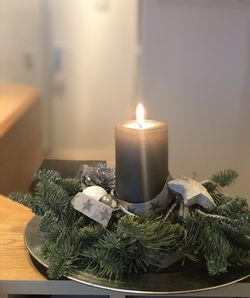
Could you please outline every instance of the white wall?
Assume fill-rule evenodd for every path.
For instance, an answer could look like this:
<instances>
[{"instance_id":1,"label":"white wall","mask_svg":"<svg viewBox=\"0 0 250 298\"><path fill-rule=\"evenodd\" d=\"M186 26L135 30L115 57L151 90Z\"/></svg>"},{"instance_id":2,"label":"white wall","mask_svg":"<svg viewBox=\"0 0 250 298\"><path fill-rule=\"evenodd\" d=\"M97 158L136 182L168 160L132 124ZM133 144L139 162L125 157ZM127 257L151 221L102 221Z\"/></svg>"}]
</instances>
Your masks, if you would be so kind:
<instances>
[{"instance_id":1,"label":"white wall","mask_svg":"<svg viewBox=\"0 0 250 298\"><path fill-rule=\"evenodd\" d=\"M71 1L65 0L48 1L50 12L51 26L52 56L59 55L59 62L55 66L52 74L53 82L53 94L51 100L51 104L53 119L52 132L52 148L50 156L53 157L81 159L96 158L114 161L114 128L116 123L130 117L131 104L135 97L134 93L135 69L135 60L137 24L137 1L133 0L120 1L114 0L103 1L87 0L75 0ZM101 2L106 2L107 6L103 8L97 5Z\"/></svg>"},{"instance_id":2,"label":"white wall","mask_svg":"<svg viewBox=\"0 0 250 298\"><path fill-rule=\"evenodd\" d=\"M250 123L250 101L249 97L250 75L250 1L175 0L157 0L151 1L143 0L143 34L144 64L143 68L144 80L144 93L148 112L152 118L162 120L168 124L170 133L170 169L173 175L191 175L196 171L200 180L207 177L218 170L230 167L239 171L240 177L239 182L233 190L241 194L250 196L249 180L250 154L250 135L249 131Z\"/></svg>"},{"instance_id":3,"label":"white wall","mask_svg":"<svg viewBox=\"0 0 250 298\"><path fill-rule=\"evenodd\" d=\"M41 55L43 48L41 36L41 0L0 0L0 38L1 42L0 51L0 83L22 83L27 84L40 85L41 79Z\"/></svg>"},{"instance_id":4,"label":"white wall","mask_svg":"<svg viewBox=\"0 0 250 298\"><path fill-rule=\"evenodd\" d=\"M46 75L46 44L45 35L46 29L43 9L43 0L1 0L0 5L0 84L26 84L36 86L42 91L43 95L42 99L43 107L44 141L44 146L48 148L48 142L47 133L48 129L47 106L47 102Z\"/></svg>"}]
</instances>

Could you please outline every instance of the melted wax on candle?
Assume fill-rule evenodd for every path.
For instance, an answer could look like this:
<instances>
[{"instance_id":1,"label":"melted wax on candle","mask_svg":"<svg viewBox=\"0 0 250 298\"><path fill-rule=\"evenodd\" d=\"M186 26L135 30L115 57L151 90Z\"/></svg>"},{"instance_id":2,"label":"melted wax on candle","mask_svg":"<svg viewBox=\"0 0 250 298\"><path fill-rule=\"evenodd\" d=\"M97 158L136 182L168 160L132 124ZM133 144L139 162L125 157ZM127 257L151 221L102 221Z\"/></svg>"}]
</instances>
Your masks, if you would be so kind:
<instances>
[{"instance_id":1,"label":"melted wax on candle","mask_svg":"<svg viewBox=\"0 0 250 298\"><path fill-rule=\"evenodd\" d=\"M124 125L124 126L128 128L139 129L145 129L154 127L157 125L154 122L150 121L144 121L140 123L136 122L138 121L133 121L135 122L128 123Z\"/></svg>"}]
</instances>

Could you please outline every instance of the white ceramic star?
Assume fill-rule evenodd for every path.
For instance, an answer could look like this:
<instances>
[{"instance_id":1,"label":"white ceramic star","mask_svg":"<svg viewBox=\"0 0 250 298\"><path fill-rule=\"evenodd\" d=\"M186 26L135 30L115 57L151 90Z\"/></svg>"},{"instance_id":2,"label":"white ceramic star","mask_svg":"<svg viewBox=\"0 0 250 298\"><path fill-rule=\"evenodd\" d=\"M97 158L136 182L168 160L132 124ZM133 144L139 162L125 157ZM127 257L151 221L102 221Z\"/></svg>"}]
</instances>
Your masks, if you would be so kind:
<instances>
[{"instance_id":1,"label":"white ceramic star","mask_svg":"<svg viewBox=\"0 0 250 298\"><path fill-rule=\"evenodd\" d=\"M216 206L211 196L203 185L197 181L191 178L187 177L181 177L168 182L168 185L171 190L183 196L184 206L189 207L195 204L198 204L203 207L209 210L211 210Z\"/></svg>"}]
</instances>

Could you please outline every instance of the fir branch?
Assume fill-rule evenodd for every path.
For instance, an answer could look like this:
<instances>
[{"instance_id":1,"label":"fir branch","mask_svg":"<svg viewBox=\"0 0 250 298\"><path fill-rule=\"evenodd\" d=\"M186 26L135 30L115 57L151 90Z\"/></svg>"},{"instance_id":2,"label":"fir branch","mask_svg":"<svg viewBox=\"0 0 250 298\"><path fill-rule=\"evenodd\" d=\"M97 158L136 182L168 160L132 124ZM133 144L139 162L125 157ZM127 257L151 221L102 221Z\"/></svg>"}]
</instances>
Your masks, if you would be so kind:
<instances>
[{"instance_id":1,"label":"fir branch","mask_svg":"<svg viewBox=\"0 0 250 298\"><path fill-rule=\"evenodd\" d=\"M17 192L9 195L9 198L16 202L21 204L31 209L33 213L34 213L39 216L43 215L45 211L33 197L32 195L28 194L22 194L21 192Z\"/></svg>"},{"instance_id":2,"label":"fir branch","mask_svg":"<svg viewBox=\"0 0 250 298\"><path fill-rule=\"evenodd\" d=\"M34 207L34 205L32 201L32 196L28 194L24 194L20 192L14 192L16 193L11 193L9 196L10 199L27 207L31 209L35 208Z\"/></svg>"},{"instance_id":3,"label":"fir branch","mask_svg":"<svg viewBox=\"0 0 250 298\"><path fill-rule=\"evenodd\" d=\"M207 263L207 267L209 275L214 275L227 272L227 269L229 265L229 256L231 255L232 251L230 243L227 239L224 233L215 227L207 228L203 234L203 240L206 245L202 245L202 251Z\"/></svg>"},{"instance_id":4,"label":"fir branch","mask_svg":"<svg viewBox=\"0 0 250 298\"><path fill-rule=\"evenodd\" d=\"M231 200L231 197L223 194L222 192L216 192L214 193L210 193L217 207L218 206L219 206L226 203Z\"/></svg>"},{"instance_id":5,"label":"fir branch","mask_svg":"<svg viewBox=\"0 0 250 298\"><path fill-rule=\"evenodd\" d=\"M61 179L61 177L60 173L55 170L49 169L42 169L35 172L34 176L34 180L42 180L46 179L44 180L57 181L59 179Z\"/></svg>"},{"instance_id":6,"label":"fir branch","mask_svg":"<svg viewBox=\"0 0 250 298\"><path fill-rule=\"evenodd\" d=\"M179 243L182 239L184 235L184 229L178 224L172 224L168 221L167 221L162 217L155 218L145 217L138 217L124 216L119 222L117 228L117 233L122 233L128 237L132 237L136 240L140 241L143 247L148 249L159 250L166 253L170 253L178 248Z\"/></svg>"},{"instance_id":7,"label":"fir branch","mask_svg":"<svg viewBox=\"0 0 250 298\"><path fill-rule=\"evenodd\" d=\"M242 218L241 220L233 220L226 222L222 222L221 225L222 228L227 235L230 240L234 242L235 245L239 245L242 249L250 249L250 223L248 218L247 217L247 221Z\"/></svg>"},{"instance_id":8,"label":"fir branch","mask_svg":"<svg viewBox=\"0 0 250 298\"><path fill-rule=\"evenodd\" d=\"M219 185L211 181L207 180L206 180L202 182L202 184L207 190L210 194L212 194L218 192L220 189Z\"/></svg>"},{"instance_id":9,"label":"fir branch","mask_svg":"<svg viewBox=\"0 0 250 298\"><path fill-rule=\"evenodd\" d=\"M89 259L88 264L87 270L98 275L98 276L112 279L116 279L121 278L124 272L125 268L121 255L125 244L117 235L107 231L106 235L104 235L100 238L98 242L94 244L91 248L85 250L82 254L84 257Z\"/></svg>"},{"instance_id":10,"label":"fir branch","mask_svg":"<svg viewBox=\"0 0 250 298\"><path fill-rule=\"evenodd\" d=\"M237 213L243 213L241 214L248 213L249 211L247 202L244 198L238 197L226 197L226 199L224 199L224 203L220 204L213 212L220 215L229 216L233 215L233 216Z\"/></svg>"},{"instance_id":11,"label":"fir branch","mask_svg":"<svg viewBox=\"0 0 250 298\"><path fill-rule=\"evenodd\" d=\"M47 210L41 218L40 227L41 232L46 233L51 233L56 231L60 231L62 229L62 225L61 225L59 216L56 216L52 210Z\"/></svg>"},{"instance_id":12,"label":"fir branch","mask_svg":"<svg viewBox=\"0 0 250 298\"><path fill-rule=\"evenodd\" d=\"M221 171L216 174L215 174L211 177L211 181L215 182L217 184L221 187L224 188L222 187L228 186L235 182L236 178L238 177L238 173L234 170L230 169L226 169L222 171Z\"/></svg>"},{"instance_id":13,"label":"fir branch","mask_svg":"<svg viewBox=\"0 0 250 298\"><path fill-rule=\"evenodd\" d=\"M98 224L92 225L94 224L91 224L79 229L79 233L81 238L81 241L83 241L85 247L90 246L91 246L100 239L100 238L106 231L104 227Z\"/></svg>"},{"instance_id":14,"label":"fir branch","mask_svg":"<svg viewBox=\"0 0 250 298\"><path fill-rule=\"evenodd\" d=\"M82 191L82 188L81 181L77 179L73 178L64 178L66 179L61 179L56 182L62 187L62 188L68 192L69 196L73 196L77 194L77 193Z\"/></svg>"},{"instance_id":15,"label":"fir branch","mask_svg":"<svg viewBox=\"0 0 250 298\"><path fill-rule=\"evenodd\" d=\"M231 265L236 266L249 265L250 263L250 249L243 249L239 246L234 244L234 245L230 246L232 247L232 252L230 257L230 261Z\"/></svg>"},{"instance_id":16,"label":"fir branch","mask_svg":"<svg viewBox=\"0 0 250 298\"><path fill-rule=\"evenodd\" d=\"M89 260L87 270L99 276L104 277L111 279L118 279L122 278L125 274L136 273L142 270L146 271L147 262L145 256L143 252L143 248L138 241L130 238L124 238L124 235L108 231L100 237L100 238L92 247L88 249L83 252L83 256Z\"/></svg>"},{"instance_id":17,"label":"fir branch","mask_svg":"<svg viewBox=\"0 0 250 298\"><path fill-rule=\"evenodd\" d=\"M76 226L80 228L94 221L86 216L74 209L71 204L71 197L67 190L66 190L57 182L52 181L43 179L37 183L35 187L35 193L34 198L38 203L41 207L43 211L43 215L46 211L50 210L59 218L62 225L70 227L71 226ZM76 185L76 181L70 179L65 182L69 190L71 184L72 188L70 189L75 189Z\"/></svg>"},{"instance_id":18,"label":"fir branch","mask_svg":"<svg viewBox=\"0 0 250 298\"><path fill-rule=\"evenodd\" d=\"M209 274L213 275L221 273L226 272L229 265L229 257L231 254L231 246L224 232L220 227L221 221L221 217L211 217L202 212L195 212L185 219L184 225L187 230L186 240L186 244L184 247L190 251L195 251L205 257Z\"/></svg>"},{"instance_id":19,"label":"fir branch","mask_svg":"<svg viewBox=\"0 0 250 298\"><path fill-rule=\"evenodd\" d=\"M37 183L35 187L35 191L34 198L37 202L42 208L40 209L43 209L44 213L49 210L52 210L56 215L60 216L63 211L69 206L70 202L70 198L67 192L59 185L52 181L43 179Z\"/></svg>"},{"instance_id":20,"label":"fir branch","mask_svg":"<svg viewBox=\"0 0 250 298\"><path fill-rule=\"evenodd\" d=\"M50 266L48 270L48 274L51 279L58 279L77 269L77 262L80 258L80 253L82 249L82 246L79 238L79 234L76 229L64 229L60 236L54 244L50 245L49 249L46 253L47 257L49 256L49 262Z\"/></svg>"},{"instance_id":21,"label":"fir branch","mask_svg":"<svg viewBox=\"0 0 250 298\"><path fill-rule=\"evenodd\" d=\"M85 249L82 255L86 261L86 258L88 261L85 270L86 271L95 275L99 277L104 277L110 279L120 279L122 278L125 271L124 262L123 264L122 260L117 258L116 256L109 253L108 255L106 251L101 248L95 247L91 247L93 248Z\"/></svg>"}]
</instances>

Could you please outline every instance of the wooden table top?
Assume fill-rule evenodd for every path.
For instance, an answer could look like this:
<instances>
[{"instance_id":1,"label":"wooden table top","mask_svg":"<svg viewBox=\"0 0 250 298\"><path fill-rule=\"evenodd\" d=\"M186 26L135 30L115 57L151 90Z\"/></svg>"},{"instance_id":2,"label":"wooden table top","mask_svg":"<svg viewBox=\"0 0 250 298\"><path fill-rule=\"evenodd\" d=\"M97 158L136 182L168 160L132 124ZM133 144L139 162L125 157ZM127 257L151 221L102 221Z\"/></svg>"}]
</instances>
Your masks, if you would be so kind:
<instances>
[{"instance_id":1,"label":"wooden table top","mask_svg":"<svg viewBox=\"0 0 250 298\"><path fill-rule=\"evenodd\" d=\"M0 88L0 138L4 136L9 129L14 125L31 106L35 102L39 99L40 95L39 91L34 88L29 86L15 85L2 85Z\"/></svg>"},{"instance_id":2,"label":"wooden table top","mask_svg":"<svg viewBox=\"0 0 250 298\"><path fill-rule=\"evenodd\" d=\"M0 195L0 267L0 280L33 280L38 281L45 280L45 278L34 266L31 260L28 252L25 246L23 236L25 227L28 222L34 215L29 209L17 203L16 203L5 197Z\"/></svg>"}]
</instances>

